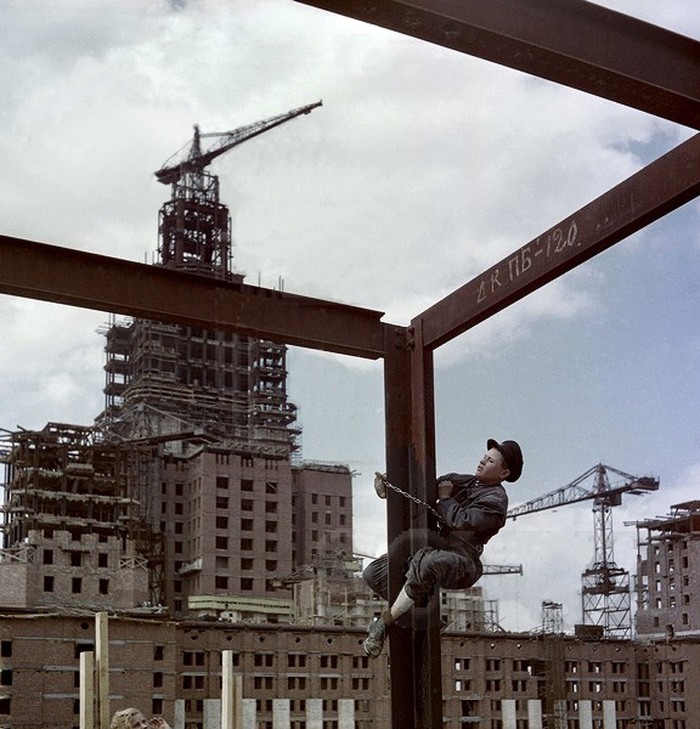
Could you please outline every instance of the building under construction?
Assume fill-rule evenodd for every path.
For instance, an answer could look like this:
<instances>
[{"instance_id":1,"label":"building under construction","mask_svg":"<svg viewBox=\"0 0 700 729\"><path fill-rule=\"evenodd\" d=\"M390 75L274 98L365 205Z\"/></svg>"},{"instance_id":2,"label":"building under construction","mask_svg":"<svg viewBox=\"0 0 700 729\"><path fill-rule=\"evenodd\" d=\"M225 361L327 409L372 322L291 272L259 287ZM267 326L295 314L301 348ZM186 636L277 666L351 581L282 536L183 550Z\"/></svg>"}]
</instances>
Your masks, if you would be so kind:
<instances>
[{"instance_id":1,"label":"building under construction","mask_svg":"<svg viewBox=\"0 0 700 729\"><path fill-rule=\"evenodd\" d=\"M247 727L295 729L384 729L391 719L387 659L370 662L360 649L367 620L382 608L359 582L352 544L352 474L344 464L305 464L299 457L300 428L286 390L286 347L256 337L141 319L111 320L105 330L105 406L91 427L49 423L43 430L14 432L3 442L5 493L0 560L0 726L71 729L79 724L79 654L94 647L91 616L96 610L111 612L114 681L110 699L114 710L131 705L165 716L175 729L215 727L222 650L234 649L249 709ZM588 729L634 725L655 729L689 729L700 712L698 642L697 506L681 505L675 517L644 525L646 556L640 560L641 590L638 630L653 639L661 626L664 642L641 642L613 631L580 630L573 636L563 636L560 605L544 603L542 627L527 634L506 634L498 627L497 608L485 606L481 590L442 594L444 727ZM186 160L160 169L157 179L172 186L171 198L160 210L158 264L238 284L244 279L231 268L231 215L219 199L218 179L204 169L213 159L239 143L317 107L312 105L227 134L213 149L202 151L198 129ZM601 536L608 537L607 509L620 497L606 490L587 493L600 507ZM653 611L663 589L690 609L674 614ZM615 567L606 541L594 566L595 585ZM654 487L631 479L623 491Z\"/></svg>"},{"instance_id":2,"label":"building under construction","mask_svg":"<svg viewBox=\"0 0 700 729\"><path fill-rule=\"evenodd\" d=\"M657 638L680 636L697 636L700 632L700 501L695 500L677 504L671 507L671 513L665 516L636 522L638 555L636 583L637 603L637 630L639 634Z\"/></svg>"},{"instance_id":3,"label":"building under construction","mask_svg":"<svg viewBox=\"0 0 700 729\"><path fill-rule=\"evenodd\" d=\"M296 409L287 396L286 347L243 335L137 319L126 322L111 321L105 331L105 407L92 428L51 423L40 431L17 431L6 442L4 554L14 569L11 595L2 602L23 608L44 605L123 609L159 605L175 615L214 606L226 613L272 619L293 615L291 578L301 567L333 569L344 575L353 564L351 472L343 465L299 464ZM158 180L172 184L171 199L160 209L158 265L239 283L244 279L231 268L231 215L219 199L218 178L205 170L211 160L240 142L316 108L316 104L228 133L213 151L202 152L198 128L186 160L157 172Z\"/></svg>"}]
</instances>

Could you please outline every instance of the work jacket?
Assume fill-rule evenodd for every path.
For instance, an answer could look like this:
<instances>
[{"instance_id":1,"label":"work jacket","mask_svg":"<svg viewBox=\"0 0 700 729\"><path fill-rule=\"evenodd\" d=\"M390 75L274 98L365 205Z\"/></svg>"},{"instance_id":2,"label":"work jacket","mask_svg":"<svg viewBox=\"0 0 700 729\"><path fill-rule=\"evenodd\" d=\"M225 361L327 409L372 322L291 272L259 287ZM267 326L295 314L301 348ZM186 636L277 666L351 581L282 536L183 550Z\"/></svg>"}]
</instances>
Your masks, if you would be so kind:
<instances>
[{"instance_id":1,"label":"work jacket","mask_svg":"<svg viewBox=\"0 0 700 729\"><path fill-rule=\"evenodd\" d=\"M451 473L438 477L437 483L450 480L455 486L452 496L439 499L435 509L444 522L440 526L440 533L454 551L480 556L484 545L504 526L508 507L508 496L502 485L485 485L480 483L474 475Z\"/></svg>"}]
</instances>

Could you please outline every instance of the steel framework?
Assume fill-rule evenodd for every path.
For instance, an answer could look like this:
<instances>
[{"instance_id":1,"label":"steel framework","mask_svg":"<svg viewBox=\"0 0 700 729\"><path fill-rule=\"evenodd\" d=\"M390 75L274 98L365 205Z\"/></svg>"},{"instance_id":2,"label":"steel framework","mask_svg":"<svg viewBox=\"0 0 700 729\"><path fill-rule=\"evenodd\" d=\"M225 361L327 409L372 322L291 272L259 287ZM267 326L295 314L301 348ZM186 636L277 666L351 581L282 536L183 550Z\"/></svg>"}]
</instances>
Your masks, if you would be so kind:
<instances>
[{"instance_id":1,"label":"steel framework","mask_svg":"<svg viewBox=\"0 0 700 729\"><path fill-rule=\"evenodd\" d=\"M696 136L568 218L417 317L406 328L382 323L379 312L238 284L211 281L190 273L165 270L0 235L0 292L152 319L214 327L295 345L384 360L387 475L392 482L406 484L412 493L426 502L434 499L435 455L433 351L437 347L615 243L696 197L700 192L700 134ZM305 3L348 15L600 96L693 128L700 128L700 42L579 0L395 0L309 0ZM443 725L438 604L431 600L428 629L415 629L391 640L392 726L437 729ZM411 526L428 530L424 509L416 514L408 503L389 493L388 523L389 539ZM390 573L391 594L398 592L402 577L394 570Z\"/></svg>"}]
</instances>

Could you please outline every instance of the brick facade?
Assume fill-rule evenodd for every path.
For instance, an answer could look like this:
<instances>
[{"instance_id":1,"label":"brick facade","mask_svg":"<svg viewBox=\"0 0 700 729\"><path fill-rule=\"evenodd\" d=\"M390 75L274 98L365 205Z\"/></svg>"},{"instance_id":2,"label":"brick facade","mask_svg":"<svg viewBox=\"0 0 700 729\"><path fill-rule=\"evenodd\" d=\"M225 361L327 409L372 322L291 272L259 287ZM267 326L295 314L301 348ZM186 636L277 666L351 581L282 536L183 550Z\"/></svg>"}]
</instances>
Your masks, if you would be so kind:
<instances>
[{"instance_id":1,"label":"brick facade","mask_svg":"<svg viewBox=\"0 0 700 729\"><path fill-rule=\"evenodd\" d=\"M356 729L383 729L390 725L387 652L375 661L365 657L360 646L365 631L346 628L229 624L206 621L170 621L125 616L109 618L109 648L111 712L132 705L152 714L162 714L175 728L178 705L184 710L184 727L203 727L206 703L220 698L221 652L234 651L234 671L243 676L243 697L254 700L258 726L272 729L274 703L286 698L291 729L304 729L308 701L321 700L325 727L337 727L341 702L351 698ZM448 729L471 727L502 729L505 714L512 713L517 727L524 727L535 705L542 714L544 726L551 726L555 714L567 729L584 729L589 716L593 727L603 727L605 712L614 711L616 725L671 729L694 729L700 710L700 640L672 640L655 643L617 640L596 641L563 636L446 633L442 641L444 727ZM92 616L17 613L0 615L0 725L20 729L71 729L78 726L79 655L82 650L94 650L94 621Z\"/></svg>"}]
</instances>

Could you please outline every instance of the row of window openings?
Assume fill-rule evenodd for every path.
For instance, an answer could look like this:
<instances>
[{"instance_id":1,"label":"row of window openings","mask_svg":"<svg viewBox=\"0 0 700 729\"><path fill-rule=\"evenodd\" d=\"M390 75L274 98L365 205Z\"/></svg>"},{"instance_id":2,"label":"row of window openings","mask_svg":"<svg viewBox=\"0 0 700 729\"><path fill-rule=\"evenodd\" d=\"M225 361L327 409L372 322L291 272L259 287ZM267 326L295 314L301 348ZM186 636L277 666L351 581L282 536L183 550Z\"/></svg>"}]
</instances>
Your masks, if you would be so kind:
<instances>
[{"instance_id":1,"label":"row of window openings","mask_svg":"<svg viewBox=\"0 0 700 729\"><path fill-rule=\"evenodd\" d=\"M337 498L337 507L344 508L347 506L347 497L341 495L336 497L331 495L324 495L322 496L325 507L330 507L336 506L334 502ZM255 482L250 479L241 479L240 484L240 490L243 492L253 492L255 489ZM278 494L278 486L277 482L271 481L266 481L264 489L266 494ZM219 476L216 480L217 488L224 490L229 488L229 478ZM317 493L311 493L311 505L319 505L321 495ZM217 497L217 508L228 508L228 506L218 499L226 497ZM246 510L244 504L246 500L241 500L241 509ZM248 502L247 506L252 507L252 502ZM177 485L176 483L176 495L178 495ZM294 502L297 496L292 496ZM179 494L182 495L182 488Z\"/></svg>"},{"instance_id":2,"label":"row of window openings","mask_svg":"<svg viewBox=\"0 0 700 729\"><path fill-rule=\"evenodd\" d=\"M43 576L43 591L47 593L51 593L55 591L55 586L56 584L54 576L48 575ZM83 579L79 577L71 577L71 594L81 594L83 590ZM110 579L98 579L98 592L102 595L108 595L109 593Z\"/></svg>"},{"instance_id":3,"label":"row of window openings","mask_svg":"<svg viewBox=\"0 0 700 729\"><path fill-rule=\"evenodd\" d=\"M207 653L201 650L182 651L182 666L204 667L206 663ZM305 653L289 653L285 655L288 668L306 668L309 662L309 655ZM341 658L336 654L320 654L318 658L319 668L324 669L336 669L340 668ZM253 662L255 667L274 667L276 653L254 653ZM367 656L352 655L352 669L369 669L369 660ZM81 653L87 651L94 651L94 644L90 642L77 642L74 647L74 658L78 659ZM12 657L12 641L1 641L0 646L0 657ZM165 646L157 643L153 650L153 661L161 661L165 659ZM241 653L234 653L231 655L233 667L241 666ZM214 656L221 666L221 653L215 651Z\"/></svg>"},{"instance_id":4,"label":"row of window openings","mask_svg":"<svg viewBox=\"0 0 700 729\"><path fill-rule=\"evenodd\" d=\"M182 686L183 690L205 690L205 676L201 675L184 675L182 678ZM253 689L259 689L272 690L275 686L276 678L271 676L253 676ZM287 678L286 684L287 690L306 690L308 681L306 677L295 677L291 676ZM340 677L325 677L320 677L320 690L338 690L340 686ZM368 690L370 685L370 678L366 677L353 677L351 680L352 690Z\"/></svg>"},{"instance_id":5,"label":"row of window openings","mask_svg":"<svg viewBox=\"0 0 700 729\"><path fill-rule=\"evenodd\" d=\"M672 674L683 674L685 671L685 661L682 660L678 661L670 661L666 664L660 661L655 663L656 673L662 676L665 672L665 666L668 665L668 672ZM637 664L637 678L640 679L650 679L650 664L645 662Z\"/></svg>"},{"instance_id":6,"label":"row of window openings","mask_svg":"<svg viewBox=\"0 0 700 729\"><path fill-rule=\"evenodd\" d=\"M83 552L75 551L69 552L70 566L73 567L79 567L83 566ZM42 560L44 565L53 565L55 561L54 549L43 549ZM97 554L99 568L109 568L109 554L102 552Z\"/></svg>"},{"instance_id":7,"label":"row of window openings","mask_svg":"<svg viewBox=\"0 0 700 729\"><path fill-rule=\"evenodd\" d=\"M229 501L228 497L222 496L218 496L216 500L216 508L222 511L228 511L229 507ZM240 511L253 511L255 503L252 499L240 499ZM265 514L276 514L278 505L276 501L265 501ZM184 516L184 502L175 502L173 505L173 510L176 516ZM318 511L311 511L311 520L314 524L318 523L320 515ZM325 512L324 519L326 524L332 524L333 512ZM164 515L168 510L168 503L164 501L161 505L161 511ZM345 514L339 514L341 525L345 524ZM217 525L220 519L228 519L228 517L217 516ZM227 524L221 521L222 526L218 528L227 528ZM344 497L340 496L341 501L344 501ZM341 504L341 509L344 505L345 504Z\"/></svg>"},{"instance_id":8,"label":"row of window openings","mask_svg":"<svg viewBox=\"0 0 700 729\"><path fill-rule=\"evenodd\" d=\"M41 531L43 537L48 540L54 539L56 531L67 532L69 534L71 541L81 542L81 539L85 532L84 528L80 527L64 527L66 526L55 529L52 527L43 527ZM110 536L100 532L97 536L98 543L109 543Z\"/></svg>"},{"instance_id":9,"label":"row of window openings","mask_svg":"<svg viewBox=\"0 0 700 729\"><path fill-rule=\"evenodd\" d=\"M569 699L564 702L565 709L568 714L575 714L579 712L579 700L575 699ZM628 708L628 704L626 700L618 699L614 701L615 710L617 714L623 714L627 712ZM602 700L593 700L590 702L591 710L595 713L600 714L604 711ZM572 718L567 721L567 729L580 729L580 725L578 719ZM604 723L602 718L594 718L592 726L596 729L604 729Z\"/></svg>"},{"instance_id":10,"label":"row of window openings","mask_svg":"<svg viewBox=\"0 0 700 729\"><path fill-rule=\"evenodd\" d=\"M193 713L197 713L201 714L203 710L203 699L186 699L184 704L185 712L189 714ZM289 699L289 705L290 713L301 713L306 711L307 699ZM265 712L269 714L273 712L273 699L256 699L256 712L261 713ZM322 699L322 711L327 714L337 713L338 709L338 699ZM356 699L354 702L355 711L361 713L369 713L371 706L371 702L367 699ZM330 724L335 723L337 728L337 722L323 721L323 729L333 729ZM305 722L301 722L299 726L305 726Z\"/></svg>"},{"instance_id":11,"label":"row of window openings","mask_svg":"<svg viewBox=\"0 0 700 729\"><path fill-rule=\"evenodd\" d=\"M522 659L512 659L512 670L515 672L532 672L532 665L530 661ZM486 672L497 672L502 670L505 660L498 658L490 658L485 660L485 668ZM454 658L454 669L457 671L468 671L471 667L471 658ZM625 674L627 671L627 666L625 662L621 661L611 661L610 664L612 674ZM603 662L599 661L587 661L587 667L588 673L595 674L601 674L603 671ZM579 673L581 668L579 661L564 661L565 672L575 674Z\"/></svg>"},{"instance_id":12,"label":"row of window openings","mask_svg":"<svg viewBox=\"0 0 700 729\"><path fill-rule=\"evenodd\" d=\"M229 516L217 516L215 524L217 529L229 529ZM254 531L254 520L251 518L242 518L240 522L242 531ZM271 514L277 514L277 503L273 502L265 502L265 509L266 513ZM241 505L241 511L253 511L253 500L242 500ZM265 522L265 530L268 532L277 532L277 522L269 520ZM184 514L184 505L177 502L174 506L174 513L179 516ZM333 513L328 512L323 515L325 525L333 525ZM338 524L345 527L347 520L347 516L342 513L338 515ZM320 512L311 512L311 523L319 523ZM167 513L167 503L163 502L161 505L161 511L163 514ZM296 515L292 514L292 524L296 524ZM178 523L175 527L180 526L180 534L183 529Z\"/></svg>"},{"instance_id":13,"label":"row of window openings","mask_svg":"<svg viewBox=\"0 0 700 729\"><path fill-rule=\"evenodd\" d=\"M674 551L674 544L668 541L666 550L669 555L673 555ZM653 546L653 554L658 556L661 552L660 546L658 544ZM688 546L688 540L683 540L681 543L681 547L683 551L687 550Z\"/></svg>"},{"instance_id":14,"label":"row of window openings","mask_svg":"<svg viewBox=\"0 0 700 729\"><path fill-rule=\"evenodd\" d=\"M686 704L685 699L673 698L668 702L671 713L686 713ZM639 715L642 717L646 717L651 716L651 702L641 700L638 705L639 707ZM662 700L658 702L658 712L664 715L666 703ZM670 725L675 727L680 726L674 722ZM683 722L683 726L685 726L685 722Z\"/></svg>"},{"instance_id":15,"label":"row of window openings","mask_svg":"<svg viewBox=\"0 0 700 729\"><path fill-rule=\"evenodd\" d=\"M215 577L215 581L214 585L216 590L230 590L237 579L219 575ZM252 591L254 588L254 578L242 577L238 579L239 590L244 591ZM280 588L277 581L272 579L265 579L265 590L268 592L276 591ZM176 580L173 584L173 589L176 594L181 594L183 587L181 580ZM190 591L196 593L201 589L199 580L195 579L190 588Z\"/></svg>"},{"instance_id":16,"label":"row of window openings","mask_svg":"<svg viewBox=\"0 0 700 729\"><path fill-rule=\"evenodd\" d=\"M690 625L690 615L687 613L681 613L681 625ZM653 627L660 628L662 621L658 616L653 616ZM675 607L675 604L671 607Z\"/></svg>"},{"instance_id":17,"label":"row of window openings","mask_svg":"<svg viewBox=\"0 0 700 729\"><path fill-rule=\"evenodd\" d=\"M230 506L230 501L229 497L217 496L215 503L216 509L229 511ZM253 511L254 507L254 499L242 499L238 502L241 511ZM278 506L278 502L274 501L265 501L265 513L277 513ZM182 515L184 511L184 501L173 502L174 508L175 515ZM161 506L162 513L166 511L168 502L164 501ZM195 507L199 506L195 503Z\"/></svg>"},{"instance_id":18,"label":"row of window openings","mask_svg":"<svg viewBox=\"0 0 700 729\"><path fill-rule=\"evenodd\" d=\"M205 651L184 651L182 657L184 666L205 666ZM307 668L308 654L304 653L286 653L287 667L292 668ZM254 667L273 667L275 663L275 653L254 653ZM341 658L336 654L320 654L319 659L319 666L323 669L337 669ZM352 656L352 669L367 669L369 665L369 660L367 656ZM232 663L235 667L240 665L240 654L234 653L232 657Z\"/></svg>"},{"instance_id":19,"label":"row of window openings","mask_svg":"<svg viewBox=\"0 0 700 729\"><path fill-rule=\"evenodd\" d=\"M639 699L637 703L637 709L638 717L644 722L652 717L652 703L651 699ZM686 713L686 704L684 699L671 699L669 702L671 713ZM674 729L685 729L685 720L681 719L673 719L667 725ZM663 715L665 712L665 701L658 701L658 712Z\"/></svg>"},{"instance_id":20,"label":"row of window openings","mask_svg":"<svg viewBox=\"0 0 700 729\"><path fill-rule=\"evenodd\" d=\"M675 563L674 558L670 557L667 562L667 572L671 573L675 571ZM687 555L683 555L681 558L681 565L682 569L689 569L689 559ZM654 564L654 572L658 574L662 573L663 569L661 563L657 561Z\"/></svg>"},{"instance_id":21,"label":"row of window openings","mask_svg":"<svg viewBox=\"0 0 700 729\"><path fill-rule=\"evenodd\" d=\"M485 681L485 690L488 692L499 692L509 685L512 692L523 692L527 691L528 683L527 679L512 679L509 683L501 679L486 679ZM471 680L467 679L455 679L454 686L455 692L465 692L472 691L475 683ZM603 689L603 682L590 681L588 687L590 693L602 693ZM567 681L567 692L575 694L580 692L580 685L578 681ZM624 693L626 689L626 683L623 681L613 682L613 693Z\"/></svg>"},{"instance_id":22,"label":"row of window openings","mask_svg":"<svg viewBox=\"0 0 700 729\"><path fill-rule=\"evenodd\" d=\"M170 341L162 340L158 343L151 339L150 343L141 345L147 348L148 356L142 352L139 357L131 360L135 364L141 365L141 369L148 371L175 371L175 363L167 360L175 357L188 362L188 369L201 372L204 367L196 367L192 364L207 365L206 371L216 373L226 367L226 370L239 369L248 370L251 361L248 352L240 350L231 346L223 346L217 342L208 344L187 342L180 341L176 344ZM281 361L269 364L267 360L258 364L267 368L283 366ZM128 361L117 356L113 358L118 361Z\"/></svg>"},{"instance_id":23,"label":"row of window openings","mask_svg":"<svg viewBox=\"0 0 700 729\"><path fill-rule=\"evenodd\" d=\"M666 584L666 589L670 592L675 592L676 588L676 582L675 577L669 577ZM654 588L657 593L662 592L662 582L660 579L656 579L654 583ZM690 583L690 579L688 575L684 575L681 580L682 587L689 587Z\"/></svg>"},{"instance_id":24,"label":"row of window openings","mask_svg":"<svg viewBox=\"0 0 700 729\"><path fill-rule=\"evenodd\" d=\"M230 550L230 541L229 537L217 536L215 539L215 549L225 551ZM254 551L254 542L253 538L241 538L239 543L241 552L250 552ZM272 554L278 552L278 542L275 540L265 540L264 552ZM173 550L174 554L183 554L184 550L184 543L181 541L173 541ZM180 561L175 561L175 571L179 570L184 564Z\"/></svg>"},{"instance_id":25,"label":"row of window openings","mask_svg":"<svg viewBox=\"0 0 700 729\"><path fill-rule=\"evenodd\" d=\"M456 657L454 660L454 669L457 671L469 671L472 666L472 658L462 658ZM500 671L505 660L498 658L491 658L485 660L485 670L488 672ZM515 672L529 672L531 665L529 661L521 659L512 659L512 670Z\"/></svg>"},{"instance_id":26,"label":"row of window openings","mask_svg":"<svg viewBox=\"0 0 700 729\"><path fill-rule=\"evenodd\" d=\"M307 699L289 699L289 708L291 713L300 713L306 711ZM265 712L269 713L273 712L273 699L256 699L256 712L260 713ZM322 709L324 713L337 713L338 709L338 699L322 699ZM369 713L371 706L371 702L367 699L354 699L354 707L356 712L365 713Z\"/></svg>"},{"instance_id":27,"label":"row of window openings","mask_svg":"<svg viewBox=\"0 0 700 729\"><path fill-rule=\"evenodd\" d=\"M340 658L337 654L321 654L319 657L319 665L321 669L335 669L339 668ZM254 657L254 666L259 667L273 667L275 662L275 653L256 653ZM307 668L307 654L297 653L287 655L287 666L291 668ZM353 669L368 669L369 663L367 656L352 656L352 663Z\"/></svg>"},{"instance_id":28,"label":"row of window openings","mask_svg":"<svg viewBox=\"0 0 700 729\"><path fill-rule=\"evenodd\" d=\"M335 534L328 532L324 532L324 542L329 543L337 541L343 544L347 543L349 536L345 533ZM215 548L218 550L228 550L230 547L230 537L218 536L215 539ZM250 552L254 551L254 538L241 538L239 544L240 550L244 552ZM270 553L276 553L278 550L278 542L275 540L265 540L265 552ZM180 541L174 541L173 548L175 554L182 554L184 550L184 544ZM311 536L311 542L318 542L320 536L318 531L312 529ZM177 565L175 569L180 569Z\"/></svg>"},{"instance_id":29,"label":"row of window openings","mask_svg":"<svg viewBox=\"0 0 700 729\"><path fill-rule=\"evenodd\" d=\"M660 597L655 598L654 604L656 609L663 609L664 607L673 608L677 607L678 601L675 595L669 595L665 601ZM686 594L682 596L682 601L681 601L683 605L689 605L691 602L690 595Z\"/></svg>"},{"instance_id":30,"label":"row of window openings","mask_svg":"<svg viewBox=\"0 0 700 729\"><path fill-rule=\"evenodd\" d=\"M185 486L188 485L190 489L201 488L202 478L195 481L186 483L178 481L174 483L174 497L185 497ZM240 479L240 491L245 492L255 492L255 481L251 479ZM269 495L277 495L278 491L278 482L270 480L266 480L264 486L264 492ZM230 478L223 476L216 476L216 488L222 490L228 491L230 487ZM217 496L217 508L228 508L228 502L224 507L223 503L228 501L228 497ZM161 492L164 496L168 494L170 484L164 480L161 484Z\"/></svg>"},{"instance_id":31,"label":"row of window openings","mask_svg":"<svg viewBox=\"0 0 700 729\"><path fill-rule=\"evenodd\" d=\"M491 714L502 714L502 699L492 698L487 699L460 699L461 713L462 717L478 717L484 711L490 711ZM514 701L516 713L524 713L528 711L531 699L518 698ZM578 711L578 701L574 700L566 701L566 707L568 711ZM603 712L603 704L600 700L591 702L591 707L594 712ZM473 722L468 722L468 726L474 726Z\"/></svg>"},{"instance_id":32,"label":"row of window openings","mask_svg":"<svg viewBox=\"0 0 700 729\"><path fill-rule=\"evenodd\" d=\"M240 501L240 510L246 512L253 511L254 503L252 499L244 499ZM269 501L265 503L265 512L268 514L277 514L278 508L278 503ZM184 516L184 502L175 502L173 505L173 512L175 516ZM228 502L228 498L222 497L217 497L217 509L222 510L229 510L228 505L224 506L223 503ZM161 504L161 514L167 514L168 510L168 502L163 501ZM217 516L217 522L222 519L228 519L228 517ZM195 504L192 511L197 511L199 507Z\"/></svg>"}]
</instances>

